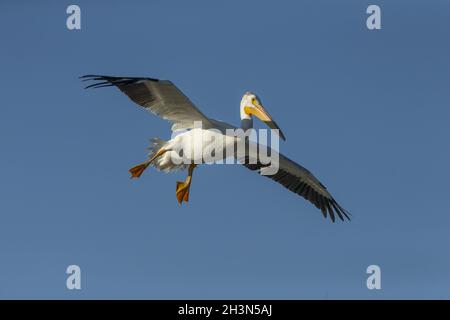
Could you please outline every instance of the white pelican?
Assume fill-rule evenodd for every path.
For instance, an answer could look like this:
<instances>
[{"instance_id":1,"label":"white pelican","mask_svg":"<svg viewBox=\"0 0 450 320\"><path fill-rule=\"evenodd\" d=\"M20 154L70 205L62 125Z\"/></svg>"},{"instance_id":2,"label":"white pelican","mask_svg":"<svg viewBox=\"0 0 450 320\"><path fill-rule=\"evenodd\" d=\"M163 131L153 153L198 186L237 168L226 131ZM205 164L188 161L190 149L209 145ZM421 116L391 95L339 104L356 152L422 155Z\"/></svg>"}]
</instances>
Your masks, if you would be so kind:
<instances>
[{"instance_id":1,"label":"white pelican","mask_svg":"<svg viewBox=\"0 0 450 320\"><path fill-rule=\"evenodd\" d=\"M158 170L168 172L180 169L188 169L188 175L185 182L177 182L176 189L176 194L178 202L188 201L193 172L202 156L194 152L187 141L191 141L196 130L202 130L207 134L208 129L217 129L223 133L224 145L236 143L236 137L226 135L224 130L235 127L226 123L212 119L206 116L170 81L150 78L130 77L119 77L96 75L87 75L80 77L85 81L97 81L85 88L96 88L112 86L116 86L133 101L151 112L172 123L172 131L186 129L186 132L166 141L156 138L152 139L151 151L146 161L130 169L131 177L136 178L140 176L148 166L153 166ZM325 186L306 169L279 153L279 172L267 176L281 184L291 191L303 197L320 209L325 219L328 214L334 223L336 214L341 220L349 219L349 213L338 204L327 190ZM278 126L264 108L259 99L254 93L246 92L242 98L240 106L241 128L246 129L253 127L252 116L255 116L267 124L270 128L279 130ZM175 149L190 153L193 161L187 164L174 161L181 156ZM257 170L261 173L266 167L260 163L242 163L251 170ZM194 123L200 121L203 129L196 129ZM197 142L194 138L194 143L204 144L205 140ZM280 136L284 141L284 135L278 130Z\"/></svg>"}]
</instances>

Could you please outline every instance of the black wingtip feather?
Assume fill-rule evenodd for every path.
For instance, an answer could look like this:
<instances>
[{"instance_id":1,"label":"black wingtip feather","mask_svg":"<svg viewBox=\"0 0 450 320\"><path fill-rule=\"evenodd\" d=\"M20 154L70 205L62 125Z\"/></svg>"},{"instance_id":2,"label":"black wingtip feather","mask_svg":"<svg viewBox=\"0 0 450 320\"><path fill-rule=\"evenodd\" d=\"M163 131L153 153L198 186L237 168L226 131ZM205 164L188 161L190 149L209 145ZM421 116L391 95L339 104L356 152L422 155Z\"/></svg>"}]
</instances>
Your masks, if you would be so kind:
<instances>
[{"instance_id":1,"label":"black wingtip feather","mask_svg":"<svg viewBox=\"0 0 450 320\"><path fill-rule=\"evenodd\" d=\"M326 209L325 200L323 196L319 196L318 198L319 200L320 208L325 219L327 218L327 211Z\"/></svg>"},{"instance_id":2,"label":"black wingtip feather","mask_svg":"<svg viewBox=\"0 0 450 320\"><path fill-rule=\"evenodd\" d=\"M350 218L351 214L350 212L346 210L342 207L336 202L336 204L341 211L350 222L351 220Z\"/></svg>"},{"instance_id":3,"label":"black wingtip feather","mask_svg":"<svg viewBox=\"0 0 450 320\"><path fill-rule=\"evenodd\" d=\"M333 222L335 221L335 218L334 213L330 205L329 201L327 201L326 204L330 217Z\"/></svg>"},{"instance_id":4,"label":"black wingtip feather","mask_svg":"<svg viewBox=\"0 0 450 320\"><path fill-rule=\"evenodd\" d=\"M344 222L346 217L350 222L351 220L349 215L351 215L348 211L343 208L333 199L332 198L330 202L335 212L338 214L339 218ZM344 217L345 215L345 219Z\"/></svg>"},{"instance_id":5,"label":"black wingtip feather","mask_svg":"<svg viewBox=\"0 0 450 320\"><path fill-rule=\"evenodd\" d=\"M145 80L158 82L160 79L145 77L121 77L111 76L99 75L89 74L78 77L84 81L102 81L90 85L84 88L86 89L93 88L99 88L111 86L118 86L132 84Z\"/></svg>"},{"instance_id":6,"label":"black wingtip feather","mask_svg":"<svg viewBox=\"0 0 450 320\"><path fill-rule=\"evenodd\" d=\"M344 221L343 215L342 214L340 210L336 205L336 202L335 201L331 201L331 204L335 210L335 211L340 219L343 221Z\"/></svg>"}]
</instances>

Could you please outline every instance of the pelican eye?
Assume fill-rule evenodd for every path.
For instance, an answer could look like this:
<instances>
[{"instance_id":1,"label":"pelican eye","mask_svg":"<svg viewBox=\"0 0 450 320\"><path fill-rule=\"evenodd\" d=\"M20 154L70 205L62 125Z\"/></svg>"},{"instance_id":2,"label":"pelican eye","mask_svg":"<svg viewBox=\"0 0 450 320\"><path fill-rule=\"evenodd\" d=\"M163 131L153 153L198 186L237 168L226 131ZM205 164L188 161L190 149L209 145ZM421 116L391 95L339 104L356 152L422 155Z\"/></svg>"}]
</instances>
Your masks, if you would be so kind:
<instances>
[{"instance_id":1,"label":"pelican eye","mask_svg":"<svg viewBox=\"0 0 450 320\"><path fill-rule=\"evenodd\" d=\"M252 104L256 106L258 105L258 102L256 98L253 98L252 100Z\"/></svg>"}]
</instances>

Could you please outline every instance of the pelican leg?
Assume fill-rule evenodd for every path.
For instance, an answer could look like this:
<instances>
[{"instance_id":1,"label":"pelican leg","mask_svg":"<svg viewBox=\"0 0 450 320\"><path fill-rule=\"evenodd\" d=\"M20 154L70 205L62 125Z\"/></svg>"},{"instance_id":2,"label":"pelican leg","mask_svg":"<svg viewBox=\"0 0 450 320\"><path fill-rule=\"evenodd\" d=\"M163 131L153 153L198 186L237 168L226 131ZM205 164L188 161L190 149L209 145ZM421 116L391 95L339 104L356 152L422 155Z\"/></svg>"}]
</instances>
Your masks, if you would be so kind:
<instances>
[{"instance_id":1,"label":"pelican leg","mask_svg":"<svg viewBox=\"0 0 450 320\"><path fill-rule=\"evenodd\" d=\"M183 182L177 181L176 188L176 196L179 203L181 204L183 201L188 202L189 198L189 191L192 179L193 170L194 170L197 165L192 163L189 167L188 171L188 175L185 181L186 182Z\"/></svg>"},{"instance_id":2,"label":"pelican leg","mask_svg":"<svg viewBox=\"0 0 450 320\"><path fill-rule=\"evenodd\" d=\"M131 174L131 177L129 178L136 178L140 177L147 167L158 157L163 155L167 150L161 148L159 151L148 160L128 170Z\"/></svg>"}]
</instances>

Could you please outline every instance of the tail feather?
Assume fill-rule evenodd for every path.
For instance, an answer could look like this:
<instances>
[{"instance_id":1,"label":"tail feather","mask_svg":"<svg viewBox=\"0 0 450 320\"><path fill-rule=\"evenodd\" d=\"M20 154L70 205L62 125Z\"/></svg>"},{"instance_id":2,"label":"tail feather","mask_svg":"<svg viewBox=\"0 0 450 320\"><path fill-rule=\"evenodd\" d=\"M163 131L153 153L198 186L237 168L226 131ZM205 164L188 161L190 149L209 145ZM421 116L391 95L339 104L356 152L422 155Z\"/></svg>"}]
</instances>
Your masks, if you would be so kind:
<instances>
[{"instance_id":1,"label":"tail feather","mask_svg":"<svg viewBox=\"0 0 450 320\"><path fill-rule=\"evenodd\" d=\"M148 160L139 165L132 168L128 171L132 174L132 178L140 176L145 169L149 166L154 167L158 171L162 171L168 173L187 168L187 165L172 162L171 157L168 152L156 158L144 168L140 166L146 163L156 155L159 150L166 148L169 142L158 138L151 138L151 143L147 150L149 149Z\"/></svg>"},{"instance_id":2,"label":"tail feather","mask_svg":"<svg viewBox=\"0 0 450 320\"><path fill-rule=\"evenodd\" d=\"M167 142L167 141L157 138L153 138L149 141L151 141L151 145L148 148L149 152L150 150L149 158L152 158Z\"/></svg>"},{"instance_id":3,"label":"tail feather","mask_svg":"<svg viewBox=\"0 0 450 320\"><path fill-rule=\"evenodd\" d=\"M166 173L175 171L184 167L178 164L174 164L171 159L168 153L155 159L151 164L156 170L166 172ZM168 143L169 142L158 138L151 138L151 145L147 148L150 152L148 156L150 160L160 149L165 148Z\"/></svg>"},{"instance_id":4,"label":"tail feather","mask_svg":"<svg viewBox=\"0 0 450 320\"><path fill-rule=\"evenodd\" d=\"M154 159L153 158L157 153L157 152L161 150L167 142L161 139L157 138L152 138L151 141L151 145L147 148L150 152L148 156L148 160L130 169L129 168L130 175L131 173L131 178L136 178L140 177L145 170L146 170L149 165L156 167L159 171L160 167L160 161L161 156L153 160L155 161L150 162L150 159Z\"/></svg>"}]
</instances>

